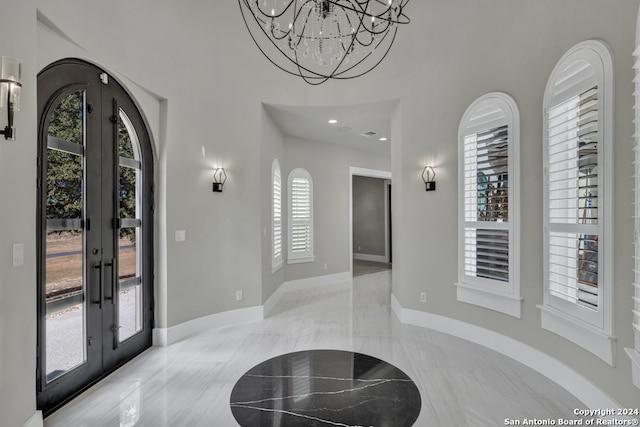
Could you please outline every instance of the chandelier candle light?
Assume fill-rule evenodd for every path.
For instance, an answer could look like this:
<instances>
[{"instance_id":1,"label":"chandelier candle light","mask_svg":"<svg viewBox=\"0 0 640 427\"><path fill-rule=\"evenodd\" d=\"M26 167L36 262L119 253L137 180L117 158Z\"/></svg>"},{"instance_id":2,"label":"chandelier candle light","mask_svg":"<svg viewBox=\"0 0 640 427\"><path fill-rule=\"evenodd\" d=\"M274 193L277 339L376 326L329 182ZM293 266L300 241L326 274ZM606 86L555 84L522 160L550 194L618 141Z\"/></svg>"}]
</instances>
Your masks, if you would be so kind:
<instances>
[{"instance_id":1,"label":"chandelier candle light","mask_svg":"<svg viewBox=\"0 0 640 427\"><path fill-rule=\"evenodd\" d=\"M262 53L275 65L284 71L302 77L308 84L319 85L330 79L350 79L364 75L379 65L389 51L395 39L399 25L411 22L403 11L409 0L238 0L244 21L251 36Z\"/></svg>"}]
</instances>

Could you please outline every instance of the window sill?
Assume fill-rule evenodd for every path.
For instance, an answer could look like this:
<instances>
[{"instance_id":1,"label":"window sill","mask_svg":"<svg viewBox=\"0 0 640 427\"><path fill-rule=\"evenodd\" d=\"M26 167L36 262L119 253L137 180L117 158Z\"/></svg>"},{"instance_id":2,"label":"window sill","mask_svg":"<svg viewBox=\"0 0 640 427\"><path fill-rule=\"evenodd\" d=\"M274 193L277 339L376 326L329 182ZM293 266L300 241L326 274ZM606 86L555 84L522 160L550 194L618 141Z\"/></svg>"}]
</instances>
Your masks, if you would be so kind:
<instances>
[{"instance_id":1,"label":"window sill","mask_svg":"<svg viewBox=\"0 0 640 427\"><path fill-rule=\"evenodd\" d=\"M632 370L632 379L633 383L636 387L640 388L640 353L634 349L626 348L625 350L631 360Z\"/></svg>"},{"instance_id":2,"label":"window sill","mask_svg":"<svg viewBox=\"0 0 640 427\"><path fill-rule=\"evenodd\" d=\"M489 309L521 319L522 305L522 298L511 295L490 291L462 283L455 283L457 290L457 301L467 303Z\"/></svg>"},{"instance_id":3,"label":"window sill","mask_svg":"<svg viewBox=\"0 0 640 427\"><path fill-rule=\"evenodd\" d=\"M616 338L593 326L583 321L547 305L537 305L541 312L541 327L560 336L589 351L607 363L611 366L615 366L615 344Z\"/></svg>"},{"instance_id":4,"label":"window sill","mask_svg":"<svg viewBox=\"0 0 640 427\"><path fill-rule=\"evenodd\" d=\"M309 257L291 258L287 259L287 264L310 263L309 262L315 261L315 256L307 256Z\"/></svg>"}]
</instances>

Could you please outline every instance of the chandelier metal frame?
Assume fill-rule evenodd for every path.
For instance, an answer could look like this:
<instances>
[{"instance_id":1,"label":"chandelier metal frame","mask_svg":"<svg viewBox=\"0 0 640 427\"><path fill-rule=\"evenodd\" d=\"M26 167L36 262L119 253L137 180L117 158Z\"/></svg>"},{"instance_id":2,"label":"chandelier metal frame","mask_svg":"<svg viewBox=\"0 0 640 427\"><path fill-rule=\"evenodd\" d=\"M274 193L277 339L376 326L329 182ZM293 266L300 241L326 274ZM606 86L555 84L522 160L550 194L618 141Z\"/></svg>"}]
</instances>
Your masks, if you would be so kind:
<instances>
[{"instance_id":1,"label":"chandelier metal frame","mask_svg":"<svg viewBox=\"0 0 640 427\"><path fill-rule=\"evenodd\" d=\"M395 40L399 25L411 23L404 10L409 0L238 0L244 22L254 43L266 58L278 68L290 74L301 77L307 84L318 85L330 79L344 80L359 77L373 70L384 60ZM275 55L269 55L259 41L264 36L276 50Z\"/></svg>"}]
</instances>

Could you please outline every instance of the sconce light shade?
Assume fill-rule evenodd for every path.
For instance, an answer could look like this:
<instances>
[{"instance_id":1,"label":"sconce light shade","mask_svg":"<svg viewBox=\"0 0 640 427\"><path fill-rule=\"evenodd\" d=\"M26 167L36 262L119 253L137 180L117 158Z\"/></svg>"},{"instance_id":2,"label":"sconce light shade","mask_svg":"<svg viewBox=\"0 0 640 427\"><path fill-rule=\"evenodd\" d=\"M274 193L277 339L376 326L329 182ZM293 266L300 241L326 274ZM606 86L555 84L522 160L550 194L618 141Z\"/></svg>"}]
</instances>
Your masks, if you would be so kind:
<instances>
[{"instance_id":1,"label":"sconce light shade","mask_svg":"<svg viewBox=\"0 0 640 427\"><path fill-rule=\"evenodd\" d=\"M225 171L224 168L218 168L214 170L213 191L214 192L222 192L223 186L227 179L227 176Z\"/></svg>"},{"instance_id":2,"label":"sconce light shade","mask_svg":"<svg viewBox=\"0 0 640 427\"><path fill-rule=\"evenodd\" d=\"M15 140L15 130L13 126L13 122L14 112L20 110L21 78L21 61L15 58L3 55L0 73L0 108L8 109L8 116L7 125L4 130L0 130L0 134L4 135L7 140Z\"/></svg>"},{"instance_id":3,"label":"sconce light shade","mask_svg":"<svg viewBox=\"0 0 640 427\"><path fill-rule=\"evenodd\" d=\"M426 191L434 191L436 188L435 175L436 175L434 170L432 166L425 166L422 173L422 178L425 183Z\"/></svg>"}]
</instances>

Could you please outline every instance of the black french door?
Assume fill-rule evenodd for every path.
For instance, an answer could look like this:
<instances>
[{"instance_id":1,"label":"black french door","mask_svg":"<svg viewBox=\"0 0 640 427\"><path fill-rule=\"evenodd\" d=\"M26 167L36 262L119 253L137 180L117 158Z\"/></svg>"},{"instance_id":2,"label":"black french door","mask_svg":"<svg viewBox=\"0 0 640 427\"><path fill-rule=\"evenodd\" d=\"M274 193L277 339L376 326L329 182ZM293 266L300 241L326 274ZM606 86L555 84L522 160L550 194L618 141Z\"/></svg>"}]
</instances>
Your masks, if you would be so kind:
<instances>
[{"instance_id":1,"label":"black french door","mask_svg":"<svg viewBox=\"0 0 640 427\"><path fill-rule=\"evenodd\" d=\"M81 60L63 60L44 69L38 77L39 150L38 163L38 316L37 404L46 416L92 384L150 346L153 321L153 199L151 143L143 118L125 89L103 70Z\"/></svg>"}]
</instances>

